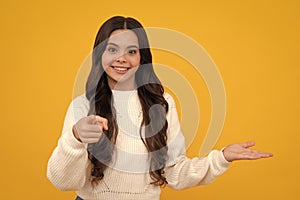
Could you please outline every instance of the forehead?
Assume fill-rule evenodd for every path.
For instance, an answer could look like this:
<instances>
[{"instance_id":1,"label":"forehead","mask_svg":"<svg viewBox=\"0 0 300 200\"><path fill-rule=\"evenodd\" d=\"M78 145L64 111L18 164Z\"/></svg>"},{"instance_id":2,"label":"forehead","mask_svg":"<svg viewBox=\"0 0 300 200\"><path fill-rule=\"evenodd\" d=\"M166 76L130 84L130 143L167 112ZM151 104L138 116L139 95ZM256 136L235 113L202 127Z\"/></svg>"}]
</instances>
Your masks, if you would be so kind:
<instances>
[{"instance_id":1,"label":"forehead","mask_svg":"<svg viewBox=\"0 0 300 200\"><path fill-rule=\"evenodd\" d=\"M138 43L138 39L136 35L133 31L129 30L116 30L112 32L108 40L109 43L113 43L118 45L121 46L128 46L132 45L139 46Z\"/></svg>"}]
</instances>

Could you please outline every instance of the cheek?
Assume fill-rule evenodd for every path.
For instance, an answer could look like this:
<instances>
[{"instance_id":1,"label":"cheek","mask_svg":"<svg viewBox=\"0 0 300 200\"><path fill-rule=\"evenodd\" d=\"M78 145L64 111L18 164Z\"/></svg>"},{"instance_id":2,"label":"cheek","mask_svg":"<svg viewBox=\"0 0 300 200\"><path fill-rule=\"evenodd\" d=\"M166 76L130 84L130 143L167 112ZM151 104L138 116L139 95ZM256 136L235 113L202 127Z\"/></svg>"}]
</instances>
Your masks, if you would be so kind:
<instances>
[{"instance_id":1,"label":"cheek","mask_svg":"<svg viewBox=\"0 0 300 200\"><path fill-rule=\"evenodd\" d=\"M113 62L114 59L115 58L105 52L102 54L102 65L104 68L104 70L107 66L111 65L112 61Z\"/></svg>"},{"instance_id":2,"label":"cheek","mask_svg":"<svg viewBox=\"0 0 300 200\"><path fill-rule=\"evenodd\" d=\"M135 57L131 59L131 65L137 67L140 65L140 56L138 55L136 56Z\"/></svg>"}]
</instances>

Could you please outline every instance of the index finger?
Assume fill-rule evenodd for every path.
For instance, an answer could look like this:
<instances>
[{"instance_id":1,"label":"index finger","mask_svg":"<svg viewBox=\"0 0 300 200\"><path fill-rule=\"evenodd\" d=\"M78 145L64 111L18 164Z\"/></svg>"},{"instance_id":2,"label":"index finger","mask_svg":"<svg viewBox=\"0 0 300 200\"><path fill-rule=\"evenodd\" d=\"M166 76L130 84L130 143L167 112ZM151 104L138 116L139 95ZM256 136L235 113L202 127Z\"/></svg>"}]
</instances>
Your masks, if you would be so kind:
<instances>
[{"instance_id":1,"label":"index finger","mask_svg":"<svg viewBox=\"0 0 300 200\"><path fill-rule=\"evenodd\" d=\"M108 130L108 120L105 118L98 116L96 116L96 120L97 122L102 124L104 129L104 130Z\"/></svg>"}]
</instances>

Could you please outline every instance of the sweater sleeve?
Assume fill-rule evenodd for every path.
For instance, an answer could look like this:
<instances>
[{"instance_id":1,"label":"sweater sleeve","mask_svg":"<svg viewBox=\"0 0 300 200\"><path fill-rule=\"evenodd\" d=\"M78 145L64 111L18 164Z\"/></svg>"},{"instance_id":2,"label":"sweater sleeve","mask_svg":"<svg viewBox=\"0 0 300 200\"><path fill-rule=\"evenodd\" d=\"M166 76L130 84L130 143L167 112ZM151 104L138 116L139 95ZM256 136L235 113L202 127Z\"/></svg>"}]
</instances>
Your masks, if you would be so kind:
<instances>
[{"instance_id":1,"label":"sweater sleeve","mask_svg":"<svg viewBox=\"0 0 300 200\"><path fill-rule=\"evenodd\" d=\"M76 190L80 189L84 185L86 177L86 170L88 163L88 156L86 148L86 145L78 141L74 136L72 130L73 125L81 118L87 116L87 110L88 101L83 95L74 99L69 106L66 114L63 127L62 134L58 141L57 145L52 154L48 162L47 171L47 177L54 186L61 190Z\"/></svg>"},{"instance_id":2,"label":"sweater sleeve","mask_svg":"<svg viewBox=\"0 0 300 200\"><path fill-rule=\"evenodd\" d=\"M216 150L211 151L206 157L200 158L196 157L191 159L186 157L185 142L184 137L181 131L177 111L174 100L169 94L165 97L169 104L169 111L167 115L168 125L168 158L165 169L165 175L168 182L168 186L174 189L183 189L193 187L199 185L211 183L216 177L220 175L226 171L230 164L224 157L223 152Z\"/></svg>"}]
</instances>

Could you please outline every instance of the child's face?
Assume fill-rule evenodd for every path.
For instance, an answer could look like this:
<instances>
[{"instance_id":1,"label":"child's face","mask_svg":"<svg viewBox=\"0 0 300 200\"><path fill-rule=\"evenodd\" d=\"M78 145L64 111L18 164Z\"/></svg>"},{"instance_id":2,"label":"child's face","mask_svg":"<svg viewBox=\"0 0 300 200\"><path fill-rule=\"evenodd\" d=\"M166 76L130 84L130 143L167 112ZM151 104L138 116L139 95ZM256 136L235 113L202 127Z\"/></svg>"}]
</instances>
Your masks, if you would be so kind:
<instances>
[{"instance_id":1,"label":"child's face","mask_svg":"<svg viewBox=\"0 0 300 200\"><path fill-rule=\"evenodd\" d=\"M129 30L115 30L111 35L108 40L106 48L102 56L102 65L108 77L108 83L111 89L127 90L135 88L135 74L140 64L140 55L138 39L136 35L133 31Z\"/></svg>"}]
</instances>

